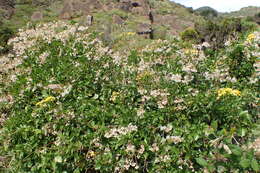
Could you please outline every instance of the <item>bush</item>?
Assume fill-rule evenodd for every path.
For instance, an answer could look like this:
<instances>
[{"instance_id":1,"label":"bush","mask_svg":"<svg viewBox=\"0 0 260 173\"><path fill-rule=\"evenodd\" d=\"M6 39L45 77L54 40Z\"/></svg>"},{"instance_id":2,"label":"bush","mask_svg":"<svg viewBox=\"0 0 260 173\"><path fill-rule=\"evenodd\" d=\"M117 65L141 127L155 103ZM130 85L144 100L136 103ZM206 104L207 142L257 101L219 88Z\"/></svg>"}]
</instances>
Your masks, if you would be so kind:
<instances>
[{"instance_id":1,"label":"bush","mask_svg":"<svg viewBox=\"0 0 260 173\"><path fill-rule=\"evenodd\" d=\"M1 49L0 50L0 54L2 54L8 52L10 48L7 44L8 40L13 36L14 32L10 29L6 27L1 27L0 30L0 45Z\"/></svg>"},{"instance_id":2,"label":"bush","mask_svg":"<svg viewBox=\"0 0 260 173\"><path fill-rule=\"evenodd\" d=\"M234 59L237 55L242 58L241 62L245 62L241 54L247 47L254 55L258 50L257 43L260 33L252 39L252 34L245 48L230 46L214 56L206 58L203 53L183 46L183 42L177 39L171 41L163 40L154 40L143 49L120 53L111 51L96 38L97 34L88 33L88 29L84 27L80 29L71 24L60 22L43 25L24 39L25 32L17 35L22 35L15 40L19 40L14 50L15 55L23 54L19 59L21 63L10 76L14 80L10 81L0 79L1 88L0 115L9 118L4 121L0 120L0 164L4 172L105 172L169 172L173 173L186 172L259 172L259 161L253 149L248 149L248 143L253 136L253 131L259 114L257 104L259 77L251 75L252 83L241 80L233 80L228 71L229 59L240 65L239 61ZM241 76L239 71L239 77L250 76L249 71ZM24 49L19 49L22 44ZM232 52L229 57L228 51Z\"/></svg>"},{"instance_id":3,"label":"bush","mask_svg":"<svg viewBox=\"0 0 260 173\"><path fill-rule=\"evenodd\" d=\"M152 34L152 38L155 39L162 39L162 40L166 39L167 33L167 27L163 26L155 26L153 29Z\"/></svg>"},{"instance_id":4,"label":"bush","mask_svg":"<svg viewBox=\"0 0 260 173\"><path fill-rule=\"evenodd\" d=\"M202 7L198 9L197 8L196 13L202 16L206 19L208 19L212 20L214 18L218 17L218 12L212 8L208 7Z\"/></svg>"},{"instance_id":5,"label":"bush","mask_svg":"<svg viewBox=\"0 0 260 173\"><path fill-rule=\"evenodd\" d=\"M230 39L238 39L240 34L248 32L248 31L252 28L243 26L242 21L241 19L233 18L223 18L225 19L221 19L214 21L209 20L198 22L195 25L195 29L198 33L202 41L205 41L210 43L214 49L223 48L226 41Z\"/></svg>"},{"instance_id":6,"label":"bush","mask_svg":"<svg viewBox=\"0 0 260 173\"><path fill-rule=\"evenodd\" d=\"M249 58L246 54L246 47L240 44L236 44L229 53L228 56L229 60L229 70L230 74L238 79L248 78L249 77L255 72L254 66L255 60L256 62L256 57L252 56L249 51Z\"/></svg>"},{"instance_id":7,"label":"bush","mask_svg":"<svg viewBox=\"0 0 260 173\"><path fill-rule=\"evenodd\" d=\"M181 39L185 41L190 41L195 42L193 43L199 42L199 35L195 29L193 28L189 28L187 29L181 33L180 34Z\"/></svg>"}]
</instances>

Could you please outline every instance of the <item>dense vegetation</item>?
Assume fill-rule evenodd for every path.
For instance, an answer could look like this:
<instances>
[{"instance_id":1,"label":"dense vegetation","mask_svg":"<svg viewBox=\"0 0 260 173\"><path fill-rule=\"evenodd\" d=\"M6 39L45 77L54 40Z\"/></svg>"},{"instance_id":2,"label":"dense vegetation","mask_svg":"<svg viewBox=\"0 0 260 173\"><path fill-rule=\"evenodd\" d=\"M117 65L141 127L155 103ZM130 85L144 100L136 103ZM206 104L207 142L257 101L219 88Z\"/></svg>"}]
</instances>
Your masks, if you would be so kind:
<instances>
[{"instance_id":1,"label":"dense vegetation","mask_svg":"<svg viewBox=\"0 0 260 173\"><path fill-rule=\"evenodd\" d=\"M260 33L256 32L248 34L235 40L227 40L225 49L215 50L209 48L204 51L200 50L198 46L186 43L176 37L166 41L154 40L143 49L124 52L117 52L103 46L102 42L97 39L99 33L89 32L88 28L63 22L56 22L22 30L7 43L14 48L8 55L1 57L6 62L6 67L1 70L0 91L0 123L0 171L9 172L143 172L259 172L259 139L255 141L259 134L255 134L259 119L259 78L255 72L258 65ZM123 38L126 42L135 39L135 33L125 32Z\"/></svg>"},{"instance_id":2,"label":"dense vegetation","mask_svg":"<svg viewBox=\"0 0 260 173\"><path fill-rule=\"evenodd\" d=\"M207 19L213 20L214 18L218 17L218 12L214 9L210 7L202 7L197 9L196 8L195 12L204 17Z\"/></svg>"},{"instance_id":3,"label":"dense vegetation","mask_svg":"<svg viewBox=\"0 0 260 173\"><path fill-rule=\"evenodd\" d=\"M194 43L197 43L206 42L210 43L212 48L216 50L225 47L224 43L228 41L235 40L239 39L240 37L249 32L254 30L258 27L257 26L254 22L243 19L237 18L217 18L214 20L206 19L195 23L195 27L193 28L189 28L180 33L181 38L185 41L190 41Z\"/></svg>"}]
</instances>

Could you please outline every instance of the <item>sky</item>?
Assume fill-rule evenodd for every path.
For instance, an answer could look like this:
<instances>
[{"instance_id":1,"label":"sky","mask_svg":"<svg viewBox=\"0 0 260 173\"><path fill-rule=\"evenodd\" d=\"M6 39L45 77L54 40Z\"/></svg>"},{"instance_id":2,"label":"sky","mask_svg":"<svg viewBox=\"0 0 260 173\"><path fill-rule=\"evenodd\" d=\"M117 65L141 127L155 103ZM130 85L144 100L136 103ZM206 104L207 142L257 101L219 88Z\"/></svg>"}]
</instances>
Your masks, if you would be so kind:
<instances>
[{"instance_id":1,"label":"sky","mask_svg":"<svg viewBox=\"0 0 260 173\"><path fill-rule=\"evenodd\" d=\"M193 9L196 9L203 6L209 6L215 9L220 12L225 12L236 11L244 7L251 6L259 6L260 8L260 0L171 0L173 1L184 5L188 7L193 7Z\"/></svg>"}]
</instances>

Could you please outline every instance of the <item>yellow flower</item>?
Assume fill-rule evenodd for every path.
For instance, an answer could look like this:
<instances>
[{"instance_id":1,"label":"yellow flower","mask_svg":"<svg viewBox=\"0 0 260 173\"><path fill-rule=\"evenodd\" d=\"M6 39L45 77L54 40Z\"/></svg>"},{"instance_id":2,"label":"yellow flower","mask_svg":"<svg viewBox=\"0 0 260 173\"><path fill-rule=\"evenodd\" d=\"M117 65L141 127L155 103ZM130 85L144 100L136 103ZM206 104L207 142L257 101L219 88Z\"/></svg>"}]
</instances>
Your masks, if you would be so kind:
<instances>
[{"instance_id":1,"label":"yellow flower","mask_svg":"<svg viewBox=\"0 0 260 173\"><path fill-rule=\"evenodd\" d=\"M222 88L217 91L218 97L219 98L226 95L241 96L241 92L239 90L235 90L230 88Z\"/></svg>"},{"instance_id":2,"label":"yellow flower","mask_svg":"<svg viewBox=\"0 0 260 173\"><path fill-rule=\"evenodd\" d=\"M115 90L112 94L111 98L109 99L114 102L116 101L116 100L120 95L120 93L119 92L115 92Z\"/></svg>"},{"instance_id":3,"label":"yellow flower","mask_svg":"<svg viewBox=\"0 0 260 173\"><path fill-rule=\"evenodd\" d=\"M249 34L247 38L247 41L250 42L251 42L256 38L255 34L251 33L253 34Z\"/></svg>"},{"instance_id":4,"label":"yellow flower","mask_svg":"<svg viewBox=\"0 0 260 173\"><path fill-rule=\"evenodd\" d=\"M131 36L135 35L137 33L133 32L127 32L126 35Z\"/></svg>"},{"instance_id":5,"label":"yellow flower","mask_svg":"<svg viewBox=\"0 0 260 173\"><path fill-rule=\"evenodd\" d=\"M138 74L136 78L137 81L139 81L143 80L148 77L152 76L151 72L147 71L145 71L143 72Z\"/></svg>"},{"instance_id":6,"label":"yellow flower","mask_svg":"<svg viewBox=\"0 0 260 173\"><path fill-rule=\"evenodd\" d=\"M94 158L96 155L97 154L93 151L88 151L87 156L86 154L87 158Z\"/></svg>"},{"instance_id":7,"label":"yellow flower","mask_svg":"<svg viewBox=\"0 0 260 173\"><path fill-rule=\"evenodd\" d=\"M192 55L200 53L199 52L199 51L195 49L184 49L184 53L188 55Z\"/></svg>"},{"instance_id":8,"label":"yellow flower","mask_svg":"<svg viewBox=\"0 0 260 173\"><path fill-rule=\"evenodd\" d=\"M51 102L55 100L55 97L51 96L46 97L44 100L39 101L41 102L36 103L36 106L41 106L46 103Z\"/></svg>"}]
</instances>

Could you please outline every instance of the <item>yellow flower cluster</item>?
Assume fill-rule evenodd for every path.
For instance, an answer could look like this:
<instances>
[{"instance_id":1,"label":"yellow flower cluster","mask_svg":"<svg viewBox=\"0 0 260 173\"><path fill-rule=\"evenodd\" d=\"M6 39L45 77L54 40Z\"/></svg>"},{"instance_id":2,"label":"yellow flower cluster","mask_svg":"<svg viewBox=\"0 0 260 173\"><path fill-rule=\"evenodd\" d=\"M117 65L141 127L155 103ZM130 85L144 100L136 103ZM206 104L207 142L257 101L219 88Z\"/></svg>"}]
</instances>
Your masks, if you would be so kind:
<instances>
[{"instance_id":1,"label":"yellow flower cluster","mask_svg":"<svg viewBox=\"0 0 260 173\"><path fill-rule=\"evenodd\" d=\"M115 90L112 94L111 98L109 99L114 102L115 102L118 97L120 96L120 92L115 92Z\"/></svg>"},{"instance_id":2,"label":"yellow flower cluster","mask_svg":"<svg viewBox=\"0 0 260 173\"><path fill-rule=\"evenodd\" d=\"M147 71L145 71L143 72L138 74L136 78L137 81L140 81L152 75L151 72Z\"/></svg>"},{"instance_id":3,"label":"yellow flower cluster","mask_svg":"<svg viewBox=\"0 0 260 173\"><path fill-rule=\"evenodd\" d=\"M136 34L135 32L125 32L121 34L120 33L120 37L125 37L137 35Z\"/></svg>"},{"instance_id":4,"label":"yellow flower cluster","mask_svg":"<svg viewBox=\"0 0 260 173\"><path fill-rule=\"evenodd\" d=\"M132 36L136 34L135 32L129 32L125 33L125 35Z\"/></svg>"},{"instance_id":5,"label":"yellow flower cluster","mask_svg":"<svg viewBox=\"0 0 260 173\"><path fill-rule=\"evenodd\" d=\"M199 51L195 49L184 49L184 53L188 55L192 55L200 53L199 52Z\"/></svg>"},{"instance_id":6,"label":"yellow flower cluster","mask_svg":"<svg viewBox=\"0 0 260 173\"><path fill-rule=\"evenodd\" d=\"M41 102L36 103L36 106L41 106L46 103L51 102L55 100L55 97L51 96L46 97L44 100L39 101Z\"/></svg>"},{"instance_id":7,"label":"yellow flower cluster","mask_svg":"<svg viewBox=\"0 0 260 173\"><path fill-rule=\"evenodd\" d=\"M241 94L242 93L238 90L236 90L229 88L222 88L217 91L218 98L219 98L226 95L240 96Z\"/></svg>"},{"instance_id":8,"label":"yellow flower cluster","mask_svg":"<svg viewBox=\"0 0 260 173\"><path fill-rule=\"evenodd\" d=\"M93 151L89 151L86 156L88 157L86 158L94 158L96 155L97 154Z\"/></svg>"},{"instance_id":9,"label":"yellow flower cluster","mask_svg":"<svg viewBox=\"0 0 260 173\"><path fill-rule=\"evenodd\" d=\"M250 42L254 41L255 37L256 38L255 34L251 33L253 34L249 34L247 38L247 41Z\"/></svg>"}]
</instances>

